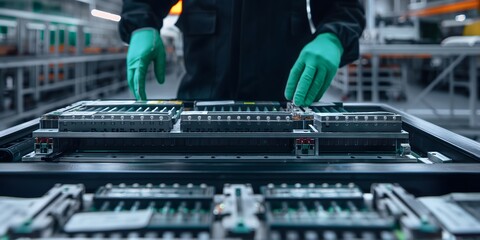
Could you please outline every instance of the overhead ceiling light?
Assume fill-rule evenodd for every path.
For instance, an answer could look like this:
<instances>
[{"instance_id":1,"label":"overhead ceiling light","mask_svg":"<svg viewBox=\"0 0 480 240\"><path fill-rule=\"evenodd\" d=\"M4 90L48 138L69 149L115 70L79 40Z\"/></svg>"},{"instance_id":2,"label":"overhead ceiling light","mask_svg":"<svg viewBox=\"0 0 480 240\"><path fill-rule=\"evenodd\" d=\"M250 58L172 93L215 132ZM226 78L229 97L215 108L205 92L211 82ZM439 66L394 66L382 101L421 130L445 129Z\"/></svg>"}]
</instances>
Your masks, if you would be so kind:
<instances>
[{"instance_id":1,"label":"overhead ceiling light","mask_svg":"<svg viewBox=\"0 0 480 240\"><path fill-rule=\"evenodd\" d=\"M462 14L455 16L455 20L459 22L462 22L466 20L466 15Z\"/></svg>"},{"instance_id":2,"label":"overhead ceiling light","mask_svg":"<svg viewBox=\"0 0 480 240\"><path fill-rule=\"evenodd\" d=\"M92 16L108 20L118 22L120 21L121 17L118 15L103 11L95 9L91 10L91 12Z\"/></svg>"}]
</instances>

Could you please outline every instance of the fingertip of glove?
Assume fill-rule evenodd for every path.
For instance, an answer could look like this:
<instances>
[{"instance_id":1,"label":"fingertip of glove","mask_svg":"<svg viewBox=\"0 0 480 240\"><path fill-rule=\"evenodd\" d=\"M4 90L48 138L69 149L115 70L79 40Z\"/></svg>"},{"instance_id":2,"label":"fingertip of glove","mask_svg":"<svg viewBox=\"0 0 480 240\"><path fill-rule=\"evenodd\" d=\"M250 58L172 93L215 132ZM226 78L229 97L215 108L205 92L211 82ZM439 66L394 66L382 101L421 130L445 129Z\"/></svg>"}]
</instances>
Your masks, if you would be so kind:
<instances>
[{"instance_id":1,"label":"fingertip of glove","mask_svg":"<svg viewBox=\"0 0 480 240\"><path fill-rule=\"evenodd\" d=\"M165 77L160 77L156 76L156 79L159 84L163 84L165 81Z\"/></svg>"},{"instance_id":2,"label":"fingertip of glove","mask_svg":"<svg viewBox=\"0 0 480 240\"><path fill-rule=\"evenodd\" d=\"M284 98L285 96L286 100L291 101L293 98L293 94L292 94L286 90L284 93Z\"/></svg>"},{"instance_id":3,"label":"fingertip of glove","mask_svg":"<svg viewBox=\"0 0 480 240\"><path fill-rule=\"evenodd\" d=\"M304 100L301 99L303 98L295 96L293 100L293 103L297 106L304 106L305 104Z\"/></svg>"}]
</instances>

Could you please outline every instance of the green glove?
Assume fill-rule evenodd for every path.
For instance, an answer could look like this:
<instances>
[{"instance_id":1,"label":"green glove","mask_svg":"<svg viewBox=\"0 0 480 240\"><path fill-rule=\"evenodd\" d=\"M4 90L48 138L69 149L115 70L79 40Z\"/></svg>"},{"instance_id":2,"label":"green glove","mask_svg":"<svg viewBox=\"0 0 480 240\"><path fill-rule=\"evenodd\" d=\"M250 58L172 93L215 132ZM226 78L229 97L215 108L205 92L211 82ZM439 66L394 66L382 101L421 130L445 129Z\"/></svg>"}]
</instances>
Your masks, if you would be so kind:
<instances>
[{"instance_id":1,"label":"green glove","mask_svg":"<svg viewBox=\"0 0 480 240\"><path fill-rule=\"evenodd\" d=\"M312 41L303 48L296 62L291 70L285 89L285 96L287 100L293 100L294 104L298 106L310 106L314 101L318 101L323 95L328 88L332 80L335 75L340 63L341 57L343 53L343 48L338 38L333 33L325 33L319 35Z\"/></svg>"},{"instance_id":2,"label":"green glove","mask_svg":"<svg viewBox=\"0 0 480 240\"><path fill-rule=\"evenodd\" d=\"M136 99L144 101L147 100L145 89L145 80L149 65L153 61L155 75L159 84L163 84L165 80L165 65L166 59L164 46L158 30L151 28L143 28L134 31L131 38L127 56L127 78L129 87Z\"/></svg>"}]
</instances>

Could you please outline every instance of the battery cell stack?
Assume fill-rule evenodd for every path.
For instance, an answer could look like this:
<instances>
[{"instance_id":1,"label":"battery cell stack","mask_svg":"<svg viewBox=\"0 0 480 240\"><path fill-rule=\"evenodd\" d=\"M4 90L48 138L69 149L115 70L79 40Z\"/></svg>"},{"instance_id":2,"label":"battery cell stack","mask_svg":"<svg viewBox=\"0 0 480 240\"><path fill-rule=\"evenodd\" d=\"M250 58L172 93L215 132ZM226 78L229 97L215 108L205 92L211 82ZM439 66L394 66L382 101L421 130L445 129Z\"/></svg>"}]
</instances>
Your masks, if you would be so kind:
<instances>
[{"instance_id":1,"label":"battery cell stack","mask_svg":"<svg viewBox=\"0 0 480 240\"><path fill-rule=\"evenodd\" d=\"M75 214L64 227L64 231L70 237L79 236L121 238L141 237L148 238L210 239L210 228L213 223L212 204L214 193L214 188L206 185L181 185L175 184L171 185L161 184L155 185L151 184L141 185L137 184L129 185L122 184L118 185L108 184L98 189L93 198L93 205L88 212L83 212Z\"/></svg>"},{"instance_id":2,"label":"battery cell stack","mask_svg":"<svg viewBox=\"0 0 480 240\"><path fill-rule=\"evenodd\" d=\"M87 102L71 109L61 112L55 112L50 115L44 116L44 119L54 120L58 120L58 130L64 132L167 132L171 130L183 108L182 102L166 101L144 102L116 101L103 101L101 102ZM55 123L49 124L55 126Z\"/></svg>"},{"instance_id":3,"label":"battery cell stack","mask_svg":"<svg viewBox=\"0 0 480 240\"><path fill-rule=\"evenodd\" d=\"M293 116L291 112L287 111L277 102L244 102L223 101L219 102L197 102L195 106L195 111L183 112L181 115L181 130L184 132L292 132L294 127L293 120Z\"/></svg>"},{"instance_id":4,"label":"battery cell stack","mask_svg":"<svg viewBox=\"0 0 480 240\"><path fill-rule=\"evenodd\" d=\"M317 185L313 184L305 185L298 184L292 185L275 185L271 184L261 188L264 197L266 202L266 221L271 231L268 239L394 239L395 218L388 216L383 216L368 206L364 200L362 191L356 185L352 184L345 185L339 184L325 184Z\"/></svg>"}]
</instances>

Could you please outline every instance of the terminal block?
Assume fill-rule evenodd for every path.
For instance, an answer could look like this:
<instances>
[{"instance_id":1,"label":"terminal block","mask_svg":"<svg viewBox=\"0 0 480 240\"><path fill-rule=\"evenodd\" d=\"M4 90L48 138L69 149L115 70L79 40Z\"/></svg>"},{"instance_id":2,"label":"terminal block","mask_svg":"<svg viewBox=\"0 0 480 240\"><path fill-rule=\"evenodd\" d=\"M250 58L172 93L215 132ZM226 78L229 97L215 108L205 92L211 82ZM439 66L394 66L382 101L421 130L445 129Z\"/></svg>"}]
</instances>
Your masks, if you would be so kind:
<instances>
[{"instance_id":1,"label":"terminal block","mask_svg":"<svg viewBox=\"0 0 480 240\"><path fill-rule=\"evenodd\" d=\"M220 112L198 111L190 111L181 113L181 130L184 132L293 132L293 125L292 114L285 112Z\"/></svg>"},{"instance_id":2,"label":"terminal block","mask_svg":"<svg viewBox=\"0 0 480 240\"><path fill-rule=\"evenodd\" d=\"M388 112L350 112L346 113L314 113L314 125L322 132L401 132L402 128L402 120L400 115Z\"/></svg>"},{"instance_id":3,"label":"terminal block","mask_svg":"<svg viewBox=\"0 0 480 240\"><path fill-rule=\"evenodd\" d=\"M327 103L321 102L315 102L307 108L305 108L306 110L306 112L321 113L343 113L350 112L344 107L342 102Z\"/></svg>"},{"instance_id":4,"label":"terminal block","mask_svg":"<svg viewBox=\"0 0 480 240\"><path fill-rule=\"evenodd\" d=\"M293 119L293 114L285 110L278 102L245 102L223 101L215 102L196 102L195 107L196 111L183 112L181 115L181 130L184 132L292 132L294 128Z\"/></svg>"},{"instance_id":5,"label":"terminal block","mask_svg":"<svg viewBox=\"0 0 480 240\"><path fill-rule=\"evenodd\" d=\"M287 109L282 106L279 102L271 101L211 101L196 101L195 103L194 110L197 111L227 112L275 112L286 111Z\"/></svg>"}]
</instances>

